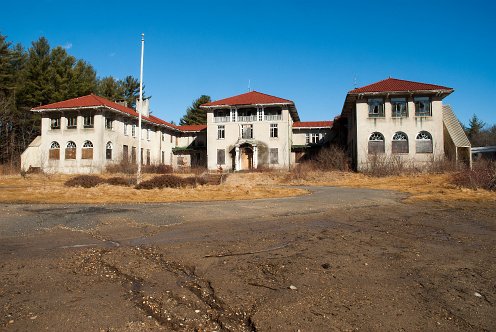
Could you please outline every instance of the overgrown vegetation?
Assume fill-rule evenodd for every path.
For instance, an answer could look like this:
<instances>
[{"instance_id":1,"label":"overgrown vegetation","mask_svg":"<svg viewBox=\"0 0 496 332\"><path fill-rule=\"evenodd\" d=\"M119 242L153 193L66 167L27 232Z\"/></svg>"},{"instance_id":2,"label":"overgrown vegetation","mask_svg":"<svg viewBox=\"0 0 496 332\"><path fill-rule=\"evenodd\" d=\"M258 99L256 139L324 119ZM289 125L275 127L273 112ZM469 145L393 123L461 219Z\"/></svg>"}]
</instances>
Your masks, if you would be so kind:
<instances>
[{"instance_id":1,"label":"overgrown vegetation","mask_svg":"<svg viewBox=\"0 0 496 332\"><path fill-rule=\"evenodd\" d=\"M95 175L79 175L67 180L64 184L65 186L72 187L77 187L90 188L95 187L100 184L105 183L105 179L99 176Z\"/></svg>"},{"instance_id":2,"label":"overgrown vegetation","mask_svg":"<svg viewBox=\"0 0 496 332\"><path fill-rule=\"evenodd\" d=\"M157 189L168 188L193 187L200 185L206 184L206 180L202 178L197 176L184 178L173 175L163 175L157 176L149 180L144 181L135 187L137 189L152 189L159 188Z\"/></svg>"},{"instance_id":3,"label":"overgrown vegetation","mask_svg":"<svg viewBox=\"0 0 496 332\"><path fill-rule=\"evenodd\" d=\"M484 189L494 191L496 191L496 161L482 160L474 163L472 169L465 169L458 173L454 176L453 183L459 186L468 188L476 190L479 189Z\"/></svg>"}]
</instances>

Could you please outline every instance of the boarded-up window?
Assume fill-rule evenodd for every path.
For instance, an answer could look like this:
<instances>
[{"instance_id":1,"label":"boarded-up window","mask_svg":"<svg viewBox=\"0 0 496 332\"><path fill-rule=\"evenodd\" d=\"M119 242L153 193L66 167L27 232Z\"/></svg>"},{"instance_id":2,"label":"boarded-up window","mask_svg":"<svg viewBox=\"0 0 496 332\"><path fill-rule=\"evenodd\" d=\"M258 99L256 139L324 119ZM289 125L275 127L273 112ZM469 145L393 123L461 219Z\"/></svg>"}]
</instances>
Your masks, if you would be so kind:
<instances>
[{"instance_id":1,"label":"boarded-up window","mask_svg":"<svg viewBox=\"0 0 496 332\"><path fill-rule=\"evenodd\" d=\"M392 146L392 153L395 154L402 154L409 153L408 138L406 134L402 132L396 132L394 136L393 135Z\"/></svg>"},{"instance_id":2,"label":"boarded-up window","mask_svg":"<svg viewBox=\"0 0 496 332\"><path fill-rule=\"evenodd\" d=\"M178 156L177 159L177 164L178 166L182 166L186 165L185 157L181 156Z\"/></svg>"},{"instance_id":3,"label":"boarded-up window","mask_svg":"<svg viewBox=\"0 0 496 332\"><path fill-rule=\"evenodd\" d=\"M54 141L54 142L51 143L49 151L49 159L54 160L59 160L60 158L60 147L59 143Z\"/></svg>"},{"instance_id":4,"label":"boarded-up window","mask_svg":"<svg viewBox=\"0 0 496 332\"><path fill-rule=\"evenodd\" d=\"M65 153L65 159L76 159L76 145L74 142L70 141L69 141L66 146Z\"/></svg>"},{"instance_id":5,"label":"boarded-up window","mask_svg":"<svg viewBox=\"0 0 496 332\"><path fill-rule=\"evenodd\" d=\"M129 156L128 145L123 145L123 161L128 162L129 162Z\"/></svg>"},{"instance_id":6,"label":"boarded-up window","mask_svg":"<svg viewBox=\"0 0 496 332\"><path fill-rule=\"evenodd\" d=\"M277 164L279 163L278 156L278 148L270 148L269 152L270 156L270 164Z\"/></svg>"},{"instance_id":7,"label":"boarded-up window","mask_svg":"<svg viewBox=\"0 0 496 332\"><path fill-rule=\"evenodd\" d=\"M112 144L109 140L109 142L107 142L106 147L106 158L107 160L111 160L112 158Z\"/></svg>"},{"instance_id":8,"label":"boarded-up window","mask_svg":"<svg viewBox=\"0 0 496 332\"><path fill-rule=\"evenodd\" d=\"M370 135L368 143L368 154L378 154L385 153L385 144L384 137L381 133L377 132L375 132Z\"/></svg>"},{"instance_id":9,"label":"boarded-up window","mask_svg":"<svg viewBox=\"0 0 496 332\"><path fill-rule=\"evenodd\" d=\"M218 149L217 152L217 164L220 165L224 165L225 163L225 150L223 149Z\"/></svg>"},{"instance_id":10,"label":"boarded-up window","mask_svg":"<svg viewBox=\"0 0 496 332\"><path fill-rule=\"evenodd\" d=\"M416 153L432 153L433 151L432 137L429 133L425 131L421 131L421 132L417 134L416 141Z\"/></svg>"},{"instance_id":11,"label":"boarded-up window","mask_svg":"<svg viewBox=\"0 0 496 332\"><path fill-rule=\"evenodd\" d=\"M147 149L146 154L146 164L149 165L150 165L151 161L151 158L150 151L151 150Z\"/></svg>"},{"instance_id":12,"label":"boarded-up window","mask_svg":"<svg viewBox=\"0 0 496 332\"><path fill-rule=\"evenodd\" d=\"M93 145L91 141L85 141L83 145L82 152L82 159L93 159Z\"/></svg>"},{"instance_id":13,"label":"boarded-up window","mask_svg":"<svg viewBox=\"0 0 496 332\"><path fill-rule=\"evenodd\" d=\"M134 165L136 162L136 147L132 147L131 156L131 160Z\"/></svg>"}]
</instances>

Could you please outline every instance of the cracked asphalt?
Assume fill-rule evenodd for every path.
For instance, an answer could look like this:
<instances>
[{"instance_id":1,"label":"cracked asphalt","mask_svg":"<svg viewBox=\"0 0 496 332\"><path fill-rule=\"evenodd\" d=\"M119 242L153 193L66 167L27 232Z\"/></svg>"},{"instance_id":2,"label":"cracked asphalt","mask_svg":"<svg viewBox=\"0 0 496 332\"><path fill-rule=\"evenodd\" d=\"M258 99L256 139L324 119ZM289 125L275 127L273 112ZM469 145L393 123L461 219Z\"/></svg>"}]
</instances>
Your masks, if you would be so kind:
<instances>
[{"instance_id":1,"label":"cracked asphalt","mask_svg":"<svg viewBox=\"0 0 496 332\"><path fill-rule=\"evenodd\" d=\"M151 204L85 205L0 205L0 326L7 331L162 331L348 331L352 330L385 331L400 330L487 331L496 330L496 267L496 204L483 204L426 202L405 204L401 193L375 190L325 187L309 187L310 195L289 198L240 201Z\"/></svg>"}]
</instances>

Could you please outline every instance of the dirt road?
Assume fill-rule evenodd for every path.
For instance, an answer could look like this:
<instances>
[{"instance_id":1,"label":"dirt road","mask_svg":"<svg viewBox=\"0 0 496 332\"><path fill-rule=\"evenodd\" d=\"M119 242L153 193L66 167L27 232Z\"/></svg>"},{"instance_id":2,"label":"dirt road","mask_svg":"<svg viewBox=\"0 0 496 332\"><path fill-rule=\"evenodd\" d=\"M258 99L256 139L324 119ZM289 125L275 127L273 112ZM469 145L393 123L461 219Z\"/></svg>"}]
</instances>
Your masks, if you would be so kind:
<instances>
[{"instance_id":1,"label":"dirt road","mask_svg":"<svg viewBox=\"0 0 496 332\"><path fill-rule=\"evenodd\" d=\"M381 331L406 330L473 331L496 330L496 204L480 205L427 203L404 204L400 193L359 189L313 187L311 195L280 199L230 202L127 205L0 205L0 326L7 331L148 331L152 330L217 331L343 331L354 330Z\"/></svg>"}]
</instances>

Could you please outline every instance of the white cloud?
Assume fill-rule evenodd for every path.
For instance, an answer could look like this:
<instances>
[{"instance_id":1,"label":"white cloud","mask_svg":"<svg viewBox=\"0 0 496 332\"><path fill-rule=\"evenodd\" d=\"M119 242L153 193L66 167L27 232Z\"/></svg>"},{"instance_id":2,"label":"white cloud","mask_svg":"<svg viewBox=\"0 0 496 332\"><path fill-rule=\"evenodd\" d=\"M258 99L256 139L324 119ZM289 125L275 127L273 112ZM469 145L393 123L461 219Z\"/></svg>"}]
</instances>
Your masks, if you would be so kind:
<instances>
[{"instance_id":1,"label":"white cloud","mask_svg":"<svg viewBox=\"0 0 496 332\"><path fill-rule=\"evenodd\" d=\"M61 46L65 49L71 49L73 45L73 44L69 42L68 42L63 46Z\"/></svg>"}]
</instances>

